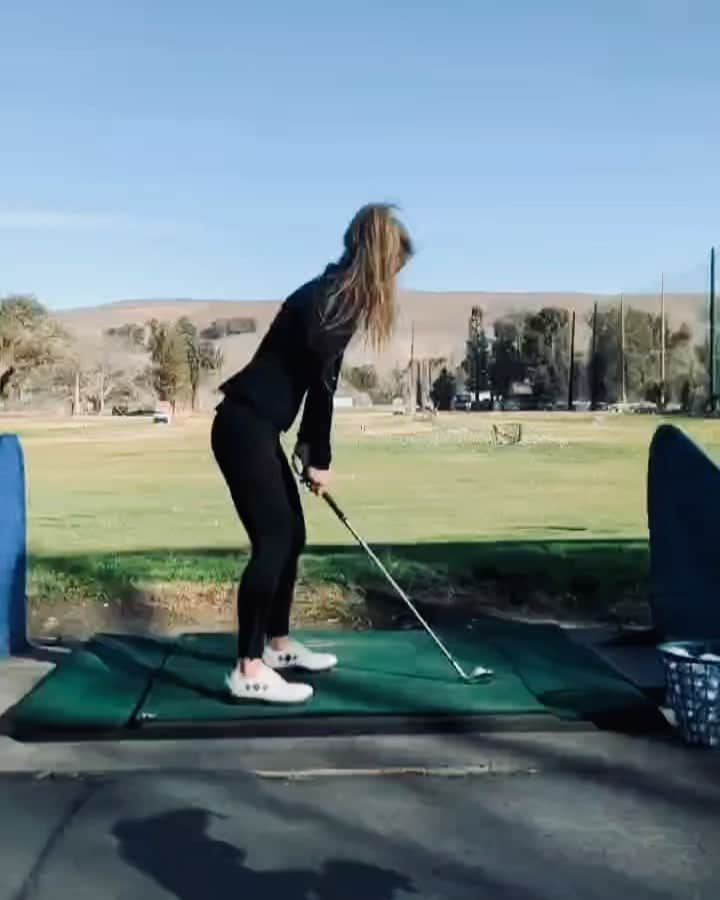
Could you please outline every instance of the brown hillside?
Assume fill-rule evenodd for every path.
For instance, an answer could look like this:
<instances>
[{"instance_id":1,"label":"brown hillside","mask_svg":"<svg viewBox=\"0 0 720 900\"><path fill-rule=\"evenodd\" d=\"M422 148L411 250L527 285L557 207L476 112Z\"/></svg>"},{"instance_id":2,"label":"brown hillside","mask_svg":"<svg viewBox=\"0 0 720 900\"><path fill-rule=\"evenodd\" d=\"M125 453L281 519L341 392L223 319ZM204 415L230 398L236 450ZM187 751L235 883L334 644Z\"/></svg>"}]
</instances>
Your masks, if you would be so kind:
<instances>
[{"instance_id":1,"label":"brown hillside","mask_svg":"<svg viewBox=\"0 0 720 900\"><path fill-rule=\"evenodd\" d=\"M584 347L588 338L586 321L596 300L603 305L616 304L616 297L575 293L547 293L433 292L407 291L400 294L400 315L395 336L389 348L379 357L358 341L347 352L348 363L373 362L380 371L386 371L396 365L404 365L409 357L412 322L415 326L415 351L417 356L450 357L458 361L462 358L468 318L472 307L478 304L483 310L488 328L499 318L510 313L535 310L548 306L576 309L578 326L577 341L578 351ZM178 299L124 301L88 308L80 308L59 312L57 316L69 330L84 338L99 336L105 329L131 322L142 323L153 317L166 321L187 315L199 328L207 327L213 320L235 316L256 318L258 330L255 334L234 336L222 340L228 370L241 366L249 358L278 308L277 301L213 300ZM691 327L697 342L704 340L704 321L706 314L706 298L702 295L666 295L666 311L671 326L684 321ZM659 300L656 295L625 297L626 305L659 312Z\"/></svg>"}]
</instances>

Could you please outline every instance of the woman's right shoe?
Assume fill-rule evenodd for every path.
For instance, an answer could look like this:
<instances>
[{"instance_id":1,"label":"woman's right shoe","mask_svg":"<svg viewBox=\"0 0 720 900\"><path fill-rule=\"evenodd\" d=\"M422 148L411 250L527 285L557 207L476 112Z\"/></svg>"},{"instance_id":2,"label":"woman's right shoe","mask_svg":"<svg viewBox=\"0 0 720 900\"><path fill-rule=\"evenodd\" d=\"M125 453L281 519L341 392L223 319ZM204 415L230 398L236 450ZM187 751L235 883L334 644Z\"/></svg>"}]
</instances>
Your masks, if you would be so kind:
<instances>
[{"instance_id":1,"label":"woman's right shoe","mask_svg":"<svg viewBox=\"0 0 720 900\"><path fill-rule=\"evenodd\" d=\"M305 646L294 639L289 639L284 650L275 650L270 646L266 647L263 656L263 661L266 665L274 670L289 668L298 668L313 672L322 672L334 668L338 663L338 659L334 654L317 652Z\"/></svg>"},{"instance_id":2,"label":"woman's right shoe","mask_svg":"<svg viewBox=\"0 0 720 900\"><path fill-rule=\"evenodd\" d=\"M257 674L251 678L245 675L239 665L226 677L225 682L228 689L235 699L259 701L267 703L288 704L297 704L305 702L313 696L313 689L310 685L286 681L277 672L262 664L259 669Z\"/></svg>"}]
</instances>

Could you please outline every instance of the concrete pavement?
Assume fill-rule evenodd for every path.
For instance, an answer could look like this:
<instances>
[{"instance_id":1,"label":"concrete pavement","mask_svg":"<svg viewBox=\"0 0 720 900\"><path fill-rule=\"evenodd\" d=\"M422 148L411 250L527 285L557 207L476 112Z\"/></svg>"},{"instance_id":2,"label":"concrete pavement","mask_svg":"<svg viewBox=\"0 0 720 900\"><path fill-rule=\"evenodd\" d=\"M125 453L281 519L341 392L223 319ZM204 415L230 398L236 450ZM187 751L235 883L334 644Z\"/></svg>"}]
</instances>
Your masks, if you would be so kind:
<instances>
[{"instance_id":1,"label":"concrete pavement","mask_svg":"<svg viewBox=\"0 0 720 900\"><path fill-rule=\"evenodd\" d=\"M113 775L101 778L55 779L7 778L0 780L3 802L0 814L0 900L161 900L218 900L256 897L289 900L392 900L416 897L432 900L612 900L715 900L720 873L718 800L666 789L659 780L635 786L614 778L555 771L547 774L488 775L463 778L350 777L271 781L240 774Z\"/></svg>"},{"instance_id":2,"label":"concrete pavement","mask_svg":"<svg viewBox=\"0 0 720 900\"><path fill-rule=\"evenodd\" d=\"M589 730L585 732L391 736L290 739L140 740L73 743L22 744L0 736L0 900L131 900L281 897L285 900L403 900L407 897L487 900L617 900L716 900L720 875L720 752L687 749L673 736L629 736ZM0 670L0 706L8 706L25 693L53 662L14 659Z\"/></svg>"}]
</instances>

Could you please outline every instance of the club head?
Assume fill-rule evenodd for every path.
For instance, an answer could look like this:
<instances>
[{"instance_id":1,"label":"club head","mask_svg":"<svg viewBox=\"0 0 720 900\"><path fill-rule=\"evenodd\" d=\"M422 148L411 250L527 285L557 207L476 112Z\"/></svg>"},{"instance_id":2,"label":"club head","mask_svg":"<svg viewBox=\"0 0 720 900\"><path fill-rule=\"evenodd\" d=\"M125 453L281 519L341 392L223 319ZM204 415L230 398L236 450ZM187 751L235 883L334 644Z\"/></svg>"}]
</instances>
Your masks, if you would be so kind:
<instances>
[{"instance_id":1,"label":"club head","mask_svg":"<svg viewBox=\"0 0 720 900\"><path fill-rule=\"evenodd\" d=\"M493 670L480 666L476 666L470 673L467 679L469 683L477 683L491 680L494 676Z\"/></svg>"}]
</instances>

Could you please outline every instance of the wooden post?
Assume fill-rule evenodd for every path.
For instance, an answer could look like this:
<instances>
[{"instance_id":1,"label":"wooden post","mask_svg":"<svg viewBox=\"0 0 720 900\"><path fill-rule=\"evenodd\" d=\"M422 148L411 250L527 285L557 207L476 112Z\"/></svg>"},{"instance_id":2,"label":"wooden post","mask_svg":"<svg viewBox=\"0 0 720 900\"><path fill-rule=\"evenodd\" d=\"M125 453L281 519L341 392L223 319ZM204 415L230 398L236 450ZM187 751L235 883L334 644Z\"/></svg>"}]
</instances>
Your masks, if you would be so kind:
<instances>
[{"instance_id":1,"label":"wooden post","mask_svg":"<svg viewBox=\"0 0 720 900\"><path fill-rule=\"evenodd\" d=\"M411 324L411 335L410 358L408 370L408 399L407 414L412 415L416 412L417 404L417 383L414 353L415 325L414 320Z\"/></svg>"},{"instance_id":2,"label":"wooden post","mask_svg":"<svg viewBox=\"0 0 720 900\"><path fill-rule=\"evenodd\" d=\"M73 402L73 415L76 416L80 414L80 374L79 369L76 369L74 381Z\"/></svg>"},{"instance_id":3,"label":"wooden post","mask_svg":"<svg viewBox=\"0 0 720 900\"><path fill-rule=\"evenodd\" d=\"M625 341L625 323L623 295L620 295L619 316L619 345L620 373L620 380L621 392L620 390L621 401L623 404L627 403L625 357L624 353Z\"/></svg>"},{"instance_id":4,"label":"wooden post","mask_svg":"<svg viewBox=\"0 0 720 900\"><path fill-rule=\"evenodd\" d=\"M666 406L666 360L665 307L664 274L662 272L661 277L660 308L660 325L661 329L660 348L660 380L659 403L661 410Z\"/></svg>"},{"instance_id":5,"label":"wooden post","mask_svg":"<svg viewBox=\"0 0 720 900\"><path fill-rule=\"evenodd\" d=\"M591 409L595 410L597 402L597 373L596 350L597 324L597 317L598 305L596 301L593 306L592 327L591 354L591 382L590 386L591 400Z\"/></svg>"},{"instance_id":6,"label":"wooden post","mask_svg":"<svg viewBox=\"0 0 720 900\"><path fill-rule=\"evenodd\" d=\"M423 359L421 363L421 407L424 412L430 405L430 359Z\"/></svg>"},{"instance_id":7,"label":"wooden post","mask_svg":"<svg viewBox=\"0 0 720 900\"><path fill-rule=\"evenodd\" d=\"M570 347L569 373L568 390L568 410L573 411L573 398L575 370L575 334L576 316L575 309L572 309L571 314Z\"/></svg>"},{"instance_id":8,"label":"wooden post","mask_svg":"<svg viewBox=\"0 0 720 900\"><path fill-rule=\"evenodd\" d=\"M709 371L709 398L710 412L714 414L717 410L716 381L715 373L716 363L716 355L715 332L716 328L715 317L715 309L716 293L715 282L716 278L715 273L715 247L711 248L710 267L710 306L709 315L710 317L708 365Z\"/></svg>"}]
</instances>

